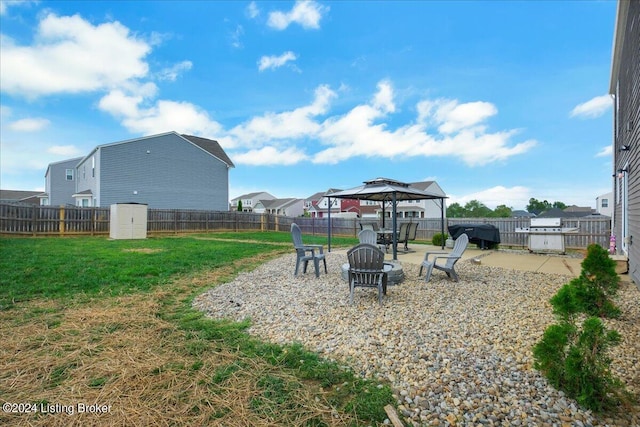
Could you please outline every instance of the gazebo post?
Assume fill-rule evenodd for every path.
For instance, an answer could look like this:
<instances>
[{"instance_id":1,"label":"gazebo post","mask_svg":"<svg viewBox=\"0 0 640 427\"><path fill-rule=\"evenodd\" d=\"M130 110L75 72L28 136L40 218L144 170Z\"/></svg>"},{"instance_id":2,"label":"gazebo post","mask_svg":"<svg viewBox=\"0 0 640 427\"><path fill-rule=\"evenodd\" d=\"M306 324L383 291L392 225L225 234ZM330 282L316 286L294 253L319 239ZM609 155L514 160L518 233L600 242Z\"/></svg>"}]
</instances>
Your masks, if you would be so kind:
<instances>
[{"instance_id":1,"label":"gazebo post","mask_svg":"<svg viewBox=\"0 0 640 427\"><path fill-rule=\"evenodd\" d=\"M441 248L443 251L445 246L444 231L444 199L442 198L440 199L441 203L441 234L443 238L442 237Z\"/></svg>"},{"instance_id":2,"label":"gazebo post","mask_svg":"<svg viewBox=\"0 0 640 427\"><path fill-rule=\"evenodd\" d=\"M393 260L397 262L397 217L396 219L397 213L397 205L396 207L397 197L395 190L392 194L392 213L393 239L392 237L393 243Z\"/></svg>"},{"instance_id":3,"label":"gazebo post","mask_svg":"<svg viewBox=\"0 0 640 427\"><path fill-rule=\"evenodd\" d=\"M328 213L328 233L327 231L328 239L328 252L331 252L331 214L330 216L331 208L331 198L327 196L328 206L329 204Z\"/></svg>"}]
</instances>

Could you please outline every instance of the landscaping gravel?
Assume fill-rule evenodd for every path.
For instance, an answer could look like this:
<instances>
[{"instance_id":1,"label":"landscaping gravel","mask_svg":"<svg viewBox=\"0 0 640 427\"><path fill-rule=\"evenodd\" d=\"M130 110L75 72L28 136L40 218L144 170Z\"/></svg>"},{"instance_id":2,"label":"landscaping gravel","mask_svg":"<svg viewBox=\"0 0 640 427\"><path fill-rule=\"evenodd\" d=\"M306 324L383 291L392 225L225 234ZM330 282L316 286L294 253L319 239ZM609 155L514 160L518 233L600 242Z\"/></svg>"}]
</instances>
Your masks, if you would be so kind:
<instances>
[{"instance_id":1,"label":"landscaping gravel","mask_svg":"<svg viewBox=\"0 0 640 427\"><path fill-rule=\"evenodd\" d=\"M267 263L248 273L242 273L232 282L217 286L195 299L194 306L214 318L251 319L250 333L265 340L281 344L297 342L327 358L345 363L362 376L390 382L398 403L398 412L408 423L418 426L486 426L640 426L640 406L636 404L613 415L598 416L578 406L576 402L550 386L542 375L534 369L531 348L540 338L545 328L554 320L548 299L572 277L489 267L461 260L456 267L461 279L457 283L449 281L442 272L435 271L429 283L417 277L419 266L404 263L405 279L401 285L390 286L382 307L378 306L377 290L356 288L354 305L349 305L348 285L341 277L341 266L346 260L345 253L327 253L328 273L315 278L312 265L306 274L294 278L295 255L287 255ZM640 293L635 285L623 282L617 303L623 313L621 319L605 321L623 335L622 343L612 350L612 365L615 375L622 380L630 391L640 394Z\"/></svg>"}]
</instances>

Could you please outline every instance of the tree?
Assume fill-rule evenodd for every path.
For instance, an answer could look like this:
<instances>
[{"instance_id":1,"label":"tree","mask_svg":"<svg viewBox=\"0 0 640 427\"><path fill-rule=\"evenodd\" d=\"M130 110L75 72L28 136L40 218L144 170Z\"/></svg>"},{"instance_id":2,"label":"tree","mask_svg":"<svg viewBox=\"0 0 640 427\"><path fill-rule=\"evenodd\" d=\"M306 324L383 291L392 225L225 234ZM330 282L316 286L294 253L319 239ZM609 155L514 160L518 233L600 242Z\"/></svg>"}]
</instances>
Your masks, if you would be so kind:
<instances>
[{"instance_id":1,"label":"tree","mask_svg":"<svg viewBox=\"0 0 640 427\"><path fill-rule=\"evenodd\" d=\"M555 201L552 206L553 208L557 208L563 210L567 208L567 206L565 203L557 201Z\"/></svg>"},{"instance_id":2,"label":"tree","mask_svg":"<svg viewBox=\"0 0 640 427\"><path fill-rule=\"evenodd\" d=\"M238 200L237 211L242 212L243 210L242 201L240 200Z\"/></svg>"},{"instance_id":3,"label":"tree","mask_svg":"<svg viewBox=\"0 0 640 427\"><path fill-rule=\"evenodd\" d=\"M463 207L458 203L452 203L451 205L447 207L447 217L452 218L460 218L465 217L465 211Z\"/></svg>"},{"instance_id":4,"label":"tree","mask_svg":"<svg viewBox=\"0 0 640 427\"><path fill-rule=\"evenodd\" d=\"M481 218L488 217L492 216L492 211L486 206L478 200L471 200L465 205L464 209L466 213L465 217Z\"/></svg>"},{"instance_id":5,"label":"tree","mask_svg":"<svg viewBox=\"0 0 640 427\"><path fill-rule=\"evenodd\" d=\"M505 205L498 205L493 212L493 216L501 218L508 218L512 216L512 208Z\"/></svg>"},{"instance_id":6,"label":"tree","mask_svg":"<svg viewBox=\"0 0 640 427\"><path fill-rule=\"evenodd\" d=\"M530 198L529 203L526 208L528 212L538 215L543 212L552 208L557 208L563 210L568 207L565 203L558 201L551 203L546 200L542 201L538 201L538 200L534 198Z\"/></svg>"}]
</instances>

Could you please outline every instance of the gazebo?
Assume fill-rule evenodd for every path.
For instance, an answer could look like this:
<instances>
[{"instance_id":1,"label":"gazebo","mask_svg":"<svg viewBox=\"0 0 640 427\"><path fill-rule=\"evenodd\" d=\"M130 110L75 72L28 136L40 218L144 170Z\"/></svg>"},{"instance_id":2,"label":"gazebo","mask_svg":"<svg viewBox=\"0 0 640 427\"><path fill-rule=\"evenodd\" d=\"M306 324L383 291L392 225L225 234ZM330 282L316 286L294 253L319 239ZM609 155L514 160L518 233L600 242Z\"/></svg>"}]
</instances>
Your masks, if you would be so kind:
<instances>
[{"instance_id":1,"label":"gazebo","mask_svg":"<svg viewBox=\"0 0 640 427\"><path fill-rule=\"evenodd\" d=\"M397 202L403 200L413 200L436 199L440 200L441 220L441 226L442 234L444 234L444 199L448 197L442 195L421 190L411 187L410 184L386 178L378 178L368 181L364 181L363 185L354 188L333 193L327 195L329 206L331 206L331 198L381 201L383 209L383 220L384 216L385 203L391 202L392 208L392 223L393 231L392 235L393 249L393 260L397 260ZM328 250L331 251L331 216L329 210L328 217Z\"/></svg>"}]
</instances>

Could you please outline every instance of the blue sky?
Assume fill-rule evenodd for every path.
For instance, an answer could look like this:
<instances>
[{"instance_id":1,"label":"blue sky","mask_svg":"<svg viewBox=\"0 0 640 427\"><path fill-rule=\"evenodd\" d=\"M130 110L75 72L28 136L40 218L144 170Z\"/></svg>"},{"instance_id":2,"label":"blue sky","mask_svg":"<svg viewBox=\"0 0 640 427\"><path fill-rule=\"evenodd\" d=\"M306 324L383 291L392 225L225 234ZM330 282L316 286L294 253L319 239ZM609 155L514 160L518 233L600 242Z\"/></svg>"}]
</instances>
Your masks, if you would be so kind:
<instances>
[{"instance_id":1,"label":"blue sky","mask_svg":"<svg viewBox=\"0 0 640 427\"><path fill-rule=\"evenodd\" d=\"M331 2L151 1L0 1L0 188L20 190L42 190L48 163L85 155L97 145L171 131L202 136L219 141L236 165L230 172L230 198L254 191L267 191L277 197L306 197L329 188L349 188L379 176L407 182L435 179L454 203L478 199L491 208L502 204L522 210L531 198L595 207L595 197L611 191L612 161L611 146L612 102L608 92L616 5L615 1L335 1Z\"/></svg>"}]
</instances>

